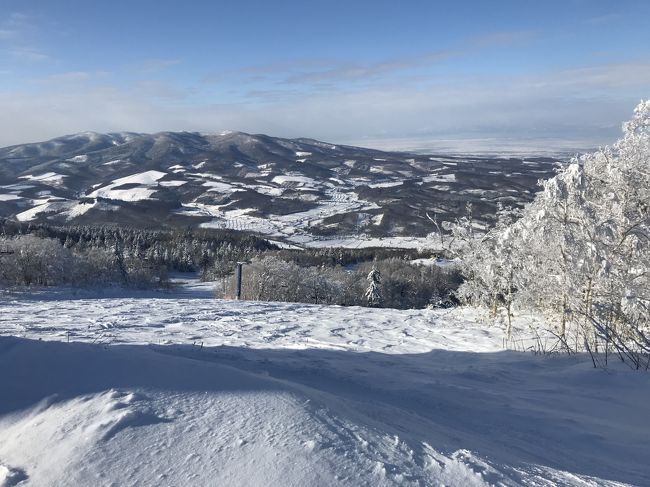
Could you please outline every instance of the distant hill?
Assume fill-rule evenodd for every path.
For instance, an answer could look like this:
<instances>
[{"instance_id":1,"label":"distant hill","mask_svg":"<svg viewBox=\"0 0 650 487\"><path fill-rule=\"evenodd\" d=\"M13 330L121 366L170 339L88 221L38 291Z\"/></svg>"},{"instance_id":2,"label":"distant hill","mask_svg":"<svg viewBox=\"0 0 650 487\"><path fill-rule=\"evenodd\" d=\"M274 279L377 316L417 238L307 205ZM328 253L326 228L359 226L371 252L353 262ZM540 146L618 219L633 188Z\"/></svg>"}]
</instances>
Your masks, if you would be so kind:
<instances>
[{"instance_id":1,"label":"distant hill","mask_svg":"<svg viewBox=\"0 0 650 487\"><path fill-rule=\"evenodd\" d=\"M142 227L209 227L242 230L301 245L327 245L362 238L380 238L421 237L434 230L427 214L436 214L440 221L455 219L470 202L478 225L492 222L497 202L519 206L532 199L539 180L553 176L557 160L545 157L513 158L410 154L331 144L309 139L287 139L233 132L212 135L184 132L100 134L87 132L38 143L19 145L0 149L0 215L18 220L64 224L115 224Z\"/></svg>"}]
</instances>

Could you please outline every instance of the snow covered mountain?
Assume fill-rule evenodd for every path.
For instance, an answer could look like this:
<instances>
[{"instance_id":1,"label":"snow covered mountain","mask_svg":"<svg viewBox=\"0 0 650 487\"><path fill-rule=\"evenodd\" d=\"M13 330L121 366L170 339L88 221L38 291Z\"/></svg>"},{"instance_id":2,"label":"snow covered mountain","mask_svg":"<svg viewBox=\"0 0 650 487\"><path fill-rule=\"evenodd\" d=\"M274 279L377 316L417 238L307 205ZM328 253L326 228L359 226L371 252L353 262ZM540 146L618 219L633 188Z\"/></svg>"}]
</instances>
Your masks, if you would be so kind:
<instances>
[{"instance_id":1,"label":"snow covered mountain","mask_svg":"<svg viewBox=\"0 0 650 487\"><path fill-rule=\"evenodd\" d=\"M536 191L537 180L552 176L557 161L549 158L485 158L469 156L442 156L389 152L325 143L309 139L286 139L235 132L212 134L162 132L155 134L121 133L101 134L89 132L57 138L46 142L0 148L0 215L26 221L74 224L111 223L151 227L213 227L248 231L299 244L339 241L346 236L390 237L423 236L434 230L427 214L436 214L440 220L449 220L463 212L467 202L471 203L478 224L490 222L498 202L521 204L530 200Z\"/></svg>"}]
</instances>

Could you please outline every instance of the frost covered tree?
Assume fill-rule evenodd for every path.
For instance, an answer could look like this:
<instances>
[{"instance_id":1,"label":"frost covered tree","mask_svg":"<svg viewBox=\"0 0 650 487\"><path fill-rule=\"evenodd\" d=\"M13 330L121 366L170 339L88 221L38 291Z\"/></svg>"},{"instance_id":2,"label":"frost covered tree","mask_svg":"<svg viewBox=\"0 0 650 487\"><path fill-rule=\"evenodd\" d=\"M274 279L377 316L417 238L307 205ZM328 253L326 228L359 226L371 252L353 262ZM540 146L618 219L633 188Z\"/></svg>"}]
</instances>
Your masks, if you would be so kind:
<instances>
[{"instance_id":1,"label":"frost covered tree","mask_svg":"<svg viewBox=\"0 0 650 487\"><path fill-rule=\"evenodd\" d=\"M381 290L381 275L379 270L374 266L367 276L367 280L369 284L365 292L364 297L367 302L369 306L380 306L383 301Z\"/></svg>"},{"instance_id":2,"label":"frost covered tree","mask_svg":"<svg viewBox=\"0 0 650 487\"><path fill-rule=\"evenodd\" d=\"M480 236L475 235L467 218L456 223L452 228L457 250L462 256L464 274L467 280L459 291L470 303L506 307L509 319L513 308L532 309L543 313L565 350L591 352L595 366L600 352L605 352L604 361L612 348L622 359L638 368L649 368L650 359L650 102L642 102L635 110L634 118L623 126L623 138L612 146L575 158L553 178L544 182L542 190L516 221L509 215L494 228Z\"/></svg>"}]
</instances>

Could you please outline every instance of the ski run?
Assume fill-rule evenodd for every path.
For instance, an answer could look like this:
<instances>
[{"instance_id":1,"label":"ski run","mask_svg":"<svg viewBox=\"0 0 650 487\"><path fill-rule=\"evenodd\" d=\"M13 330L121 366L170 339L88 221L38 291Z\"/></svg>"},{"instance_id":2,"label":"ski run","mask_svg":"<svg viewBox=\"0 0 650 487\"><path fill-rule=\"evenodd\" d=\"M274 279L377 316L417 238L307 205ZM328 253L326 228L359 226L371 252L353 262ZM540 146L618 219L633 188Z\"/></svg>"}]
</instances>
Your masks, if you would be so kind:
<instances>
[{"instance_id":1,"label":"ski run","mask_svg":"<svg viewBox=\"0 0 650 487\"><path fill-rule=\"evenodd\" d=\"M548 355L504 349L504 328L488 324L473 310L399 310L214 300L207 285L187 284L174 293L75 293L64 290L2 294L0 305L0 486L114 486L137 485L174 486L551 486L650 485L650 428L647 420L650 401L650 376L620 366L596 371L587 356ZM516 335L525 349L530 316L516 319Z\"/></svg>"}]
</instances>

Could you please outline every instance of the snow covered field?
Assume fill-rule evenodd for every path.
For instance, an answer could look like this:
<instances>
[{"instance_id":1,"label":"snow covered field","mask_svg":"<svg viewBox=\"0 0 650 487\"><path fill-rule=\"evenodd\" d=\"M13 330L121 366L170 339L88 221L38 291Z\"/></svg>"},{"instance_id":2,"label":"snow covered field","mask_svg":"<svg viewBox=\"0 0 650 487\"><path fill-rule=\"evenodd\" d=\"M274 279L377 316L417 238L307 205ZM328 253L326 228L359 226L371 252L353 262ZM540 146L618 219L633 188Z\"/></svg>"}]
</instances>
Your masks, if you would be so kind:
<instances>
[{"instance_id":1,"label":"snow covered field","mask_svg":"<svg viewBox=\"0 0 650 487\"><path fill-rule=\"evenodd\" d=\"M650 485L648 406L650 402L650 376L623 368L593 370L587 357L547 357L502 350L502 331L479 324L470 310L437 311L425 310L401 311L275 303L234 302L210 299L209 289L198 285L170 294L101 297L57 292L0 295L0 485L126 485L259 486L402 485L459 486Z\"/></svg>"}]
</instances>

